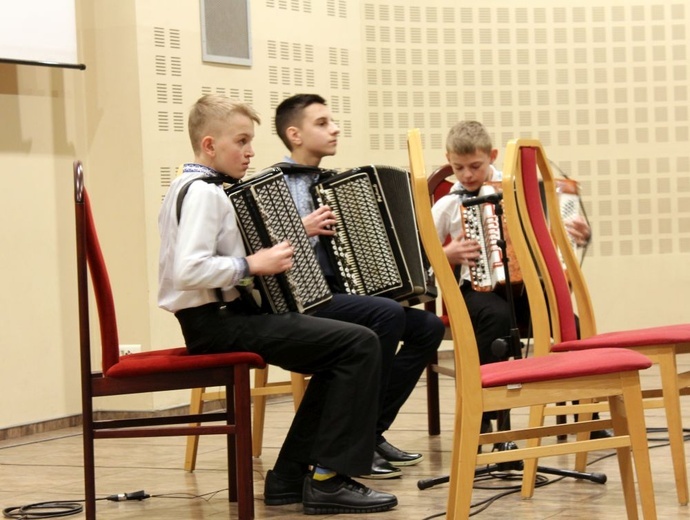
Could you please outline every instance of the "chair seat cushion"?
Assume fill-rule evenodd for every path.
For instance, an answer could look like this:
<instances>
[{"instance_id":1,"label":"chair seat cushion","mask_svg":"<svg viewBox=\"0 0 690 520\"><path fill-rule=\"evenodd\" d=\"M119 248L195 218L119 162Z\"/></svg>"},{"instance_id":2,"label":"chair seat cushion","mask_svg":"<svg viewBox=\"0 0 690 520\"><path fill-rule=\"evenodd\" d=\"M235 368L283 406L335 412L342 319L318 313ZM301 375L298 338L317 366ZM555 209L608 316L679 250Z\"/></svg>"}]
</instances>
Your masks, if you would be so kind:
<instances>
[{"instance_id":1,"label":"chair seat cushion","mask_svg":"<svg viewBox=\"0 0 690 520\"><path fill-rule=\"evenodd\" d=\"M660 345L666 345L690 342L690 324L679 324L677 325L663 326L598 334L585 339L562 342L551 347L553 352L558 352L607 347L614 347L623 348Z\"/></svg>"},{"instance_id":2,"label":"chair seat cushion","mask_svg":"<svg viewBox=\"0 0 690 520\"><path fill-rule=\"evenodd\" d=\"M572 378L593 375L598 375L650 368L652 362L645 356L632 350L617 348L602 348L594 350L567 352L487 364L480 366L482 384L484 388L534 382Z\"/></svg>"},{"instance_id":3,"label":"chair seat cushion","mask_svg":"<svg viewBox=\"0 0 690 520\"><path fill-rule=\"evenodd\" d=\"M185 347L181 347L137 353L121 357L119 362L112 366L105 375L109 377L120 378L134 377L160 373L167 373L180 372L221 367L227 367L245 363L257 368L265 368L265 362L258 354L250 352L236 352L190 355Z\"/></svg>"}]
</instances>

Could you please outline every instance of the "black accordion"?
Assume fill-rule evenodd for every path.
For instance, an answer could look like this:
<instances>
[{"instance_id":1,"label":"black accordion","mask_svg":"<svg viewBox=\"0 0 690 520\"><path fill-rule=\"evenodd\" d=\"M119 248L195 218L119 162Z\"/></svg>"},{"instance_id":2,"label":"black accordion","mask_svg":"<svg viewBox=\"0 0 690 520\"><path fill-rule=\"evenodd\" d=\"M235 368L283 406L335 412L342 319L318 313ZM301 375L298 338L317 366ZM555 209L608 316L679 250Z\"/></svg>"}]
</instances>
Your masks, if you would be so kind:
<instances>
[{"instance_id":1,"label":"black accordion","mask_svg":"<svg viewBox=\"0 0 690 520\"><path fill-rule=\"evenodd\" d=\"M336 289L344 293L388 297L407 304L414 305L436 297L436 289L429 272L429 266L420 243L414 208L409 174L406 170L389 166L370 165L355 168L325 177L312 186L312 194L317 207L326 205L330 207L336 216L336 234L332 236L321 236L320 241L327 253L336 279Z\"/></svg>"},{"instance_id":2,"label":"black accordion","mask_svg":"<svg viewBox=\"0 0 690 520\"><path fill-rule=\"evenodd\" d=\"M278 314L293 311L303 313L310 313L333 297L320 267L284 178L282 170L278 168L269 168L256 176L227 188L226 193L235 209L237 221L242 234L247 254L252 254L261 249L273 246L285 240L289 241L294 248L294 265L289 271L275 275L255 277L255 285L261 295L261 311Z\"/></svg>"}]
</instances>

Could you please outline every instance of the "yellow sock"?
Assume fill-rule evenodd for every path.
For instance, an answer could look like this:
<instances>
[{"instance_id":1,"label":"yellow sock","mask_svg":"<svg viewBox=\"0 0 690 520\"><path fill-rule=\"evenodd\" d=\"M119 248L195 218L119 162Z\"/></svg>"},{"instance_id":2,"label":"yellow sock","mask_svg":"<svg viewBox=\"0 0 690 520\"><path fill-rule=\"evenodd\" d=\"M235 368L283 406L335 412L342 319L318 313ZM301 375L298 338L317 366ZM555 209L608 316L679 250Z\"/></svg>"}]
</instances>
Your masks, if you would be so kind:
<instances>
[{"instance_id":1,"label":"yellow sock","mask_svg":"<svg viewBox=\"0 0 690 520\"><path fill-rule=\"evenodd\" d=\"M328 469L317 466L314 472L313 479L319 481L324 481L336 476L336 472Z\"/></svg>"}]
</instances>

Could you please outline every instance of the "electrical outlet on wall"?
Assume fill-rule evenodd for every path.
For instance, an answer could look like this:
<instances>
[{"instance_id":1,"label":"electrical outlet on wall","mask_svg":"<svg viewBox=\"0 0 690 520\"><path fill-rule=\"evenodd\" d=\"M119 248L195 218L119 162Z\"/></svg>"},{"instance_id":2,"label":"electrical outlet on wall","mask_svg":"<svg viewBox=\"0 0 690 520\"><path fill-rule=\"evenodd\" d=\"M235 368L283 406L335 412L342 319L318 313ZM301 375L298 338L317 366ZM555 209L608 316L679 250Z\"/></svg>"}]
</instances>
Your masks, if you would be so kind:
<instances>
[{"instance_id":1,"label":"electrical outlet on wall","mask_svg":"<svg viewBox=\"0 0 690 520\"><path fill-rule=\"evenodd\" d=\"M120 356L126 356L132 354L141 352L141 345L137 344L121 344L119 347L119 352Z\"/></svg>"}]
</instances>

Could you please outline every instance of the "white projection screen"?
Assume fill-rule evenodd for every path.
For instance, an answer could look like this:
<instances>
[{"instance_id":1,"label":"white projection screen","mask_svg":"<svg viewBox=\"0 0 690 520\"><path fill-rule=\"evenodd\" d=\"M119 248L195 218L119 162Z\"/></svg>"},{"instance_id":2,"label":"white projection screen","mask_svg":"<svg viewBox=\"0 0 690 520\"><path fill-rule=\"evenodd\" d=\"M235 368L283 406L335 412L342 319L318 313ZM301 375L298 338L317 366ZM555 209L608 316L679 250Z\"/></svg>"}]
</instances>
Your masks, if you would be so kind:
<instances>
[{"instance_id":1,"label":"white projection screen","mask_svg":"<svg viewBox=\"0 0 690 520\"><path fill-rule=\"evenodd\" d=\"M0 0L0 61L14 63L83 69L86 67L78 62L76 21L75 14L75 0Z\"/></svg>"}]
</instances>

